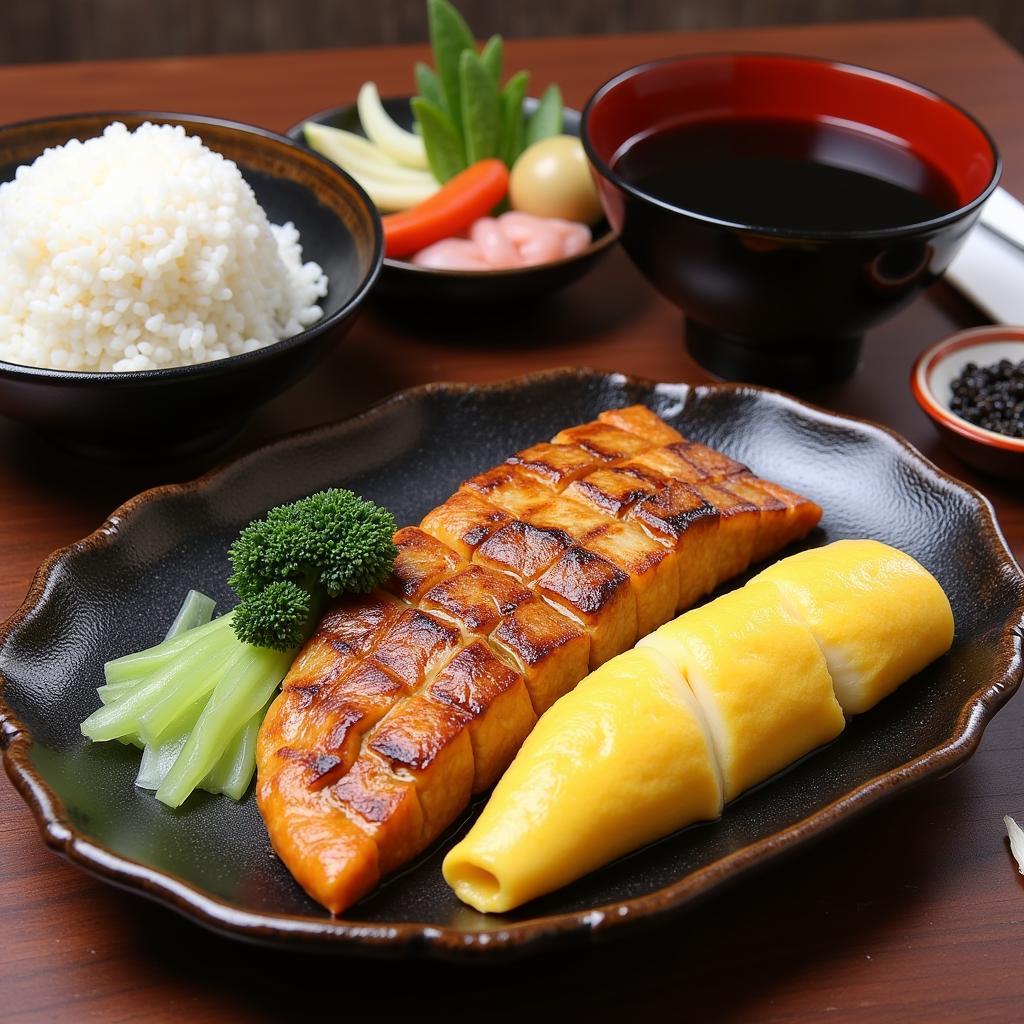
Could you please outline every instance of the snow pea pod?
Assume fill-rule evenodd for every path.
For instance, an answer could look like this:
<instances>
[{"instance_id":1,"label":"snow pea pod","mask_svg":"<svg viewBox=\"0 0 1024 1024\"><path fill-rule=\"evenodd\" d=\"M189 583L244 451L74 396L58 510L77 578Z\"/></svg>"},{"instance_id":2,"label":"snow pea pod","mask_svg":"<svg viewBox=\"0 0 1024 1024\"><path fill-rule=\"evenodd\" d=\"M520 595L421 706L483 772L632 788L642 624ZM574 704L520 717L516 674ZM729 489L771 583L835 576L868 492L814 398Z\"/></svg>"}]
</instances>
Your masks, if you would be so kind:
<instances>
[{"instance_id":1,"label":"snow pea pod","mask_svg":"<svg viewBox=\"0 0 1024 1024\"><path fill-rule=\"evenodd\" d=\"M493 34L488 40L482 50L480 55L482 63L492 78L496 88L500 88L503 71L504 56L502 36Z\"/></svg>"},{"instance_id":2,"label":"snow pea pod","mask_svg":"<svg viewBox=\"0 0 1024 1024\"><path fill-rule=\"evenodd\" d=\"M501 93L501 115L502 119L500 156L507 166L511 167L524 148L525 119L522 108L529 81L529 72L519 71L509 79Z\"/></svg>"},{"instance_id":3,"label":"snow pea pod","mask_svg":"<svg viewBox=\"0 0 1024 1024\"><path fill-rule=\"evenodd\" d=\"M444 0L428 0L428 17L430 37L432 42L435 67L444 100L444 111L451 119L458 137L462 137L462 106L460 96L460 56L465 49L475 50L475 42L466 22L452 4Z\"/></svg>"},{"instance_id":4,"label":"snow pea pod","mask_svg":"<svg viewBox=\"0 0 1024 1024\"><path fill-rule=\"evenodd\" d=\"M557 85L552 84L545 91L536 109L527 121L525 131L525 148L540 140L561 133L563 128L564 111L561 93Z\"/></svg>"},{"instance_id":5,"label":"snow pea pod","mask_svg":"<svg viewBox=\"0 0 1024 1024\"><path fill-rule=\"evenodd\" d=\"M499 150L500 106L498 88L479 55L474 50L464 50L460 58L460 72L462 107L462 120L468 163L472 164L486 158L496 156Z\"/></svg>"},{"instance_id":6,"label":"snow pea pod","mask_svg":"<svg viewBox=\"0 0 1024 1024\"><path fill-rule=\"evenodd\" d=\"M433 103L441 110L445 110L445 101L437 75L429 66L422 62L416 62L414 69L415 78L418 95Z\"/></svg>"},{"instance_id":7,"label":"snow pea pod","mask_svg":"<svg viewBox=\"0 0 1024 1024\"><path fill-rule=\"evenodd\" d=\"M413 112L421 128L423 138L431 171L440 183L444 184L467 167L465 151L462 142L451 120L439 106L422 97L416 97L410 102Z\"/></svg>"}]
</instances>

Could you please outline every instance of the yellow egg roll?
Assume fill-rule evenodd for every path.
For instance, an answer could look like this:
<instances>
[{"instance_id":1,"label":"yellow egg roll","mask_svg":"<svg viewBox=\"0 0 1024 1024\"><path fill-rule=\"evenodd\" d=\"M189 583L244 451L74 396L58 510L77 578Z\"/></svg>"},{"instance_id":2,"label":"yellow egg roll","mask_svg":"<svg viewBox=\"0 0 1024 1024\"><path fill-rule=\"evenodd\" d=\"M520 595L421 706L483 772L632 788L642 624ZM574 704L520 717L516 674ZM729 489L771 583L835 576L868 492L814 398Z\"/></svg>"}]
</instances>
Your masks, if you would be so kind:
<instances>
[{"instance_id":1,"label":"yellow egg roll","mask_svg":"<svg viewBox=\"0 0 1024 1024\"><path fill-rule=\"evenodd\" d=\"M810 629L780 601L776 590L763 584L751 584L677 618L640 641L639 647L658 651L672 662L680 676L689 683L707 722L723 778L726 802L774 774L802 756L836 737L844 729L845 721L825 661Z\"/></svg>"},{"instance_id":2,"label":"yellow egg roll","mask_svg":"<svg viewBox=\"0 0 1024 1024\"><path fill-rule=\"evenodd\" d=\"M841 542L784 559L741 588L677 618L590 675L542 716L471 830L445 857L443 875L461 899L480 911L506 911L569 882L627 852L692 823L717 816L723 804L841 733L847 713L865 710L950 647L953 634L952 612L939 584L914 559L875 541Z\"/></svg>"},{"instance_id":3,"label":"yellow egg roll","mask_svg":"<svg viewBox=\"0 0 1024 1024\"><path fill-rule=\"evenodd\" d=\"M954 628L952 611L946 595L934 577L914 559L895 548L873 540L846 540L793 555L763 570L748 586L760 583L776 586L790 609L807 623L821 648L834 683L837 698L847 715L863 713L951 647Z\"/></svg>"},{"instance_id":4,"label":"yellow egg roll","mask_svg":"<svg viewBox=\"0 0 1024 1024\"><path fill-rule=\"evenodd\" d=\"M718 817L722 807L722 787L706 730L690 691L670 663L653 650L632 649L603 664L543 715L498 785L470 834L445 857L444 877L463 901L482 911L501 912L548 892L635 848L693 822Z\"/></svg>"}]
</instances>

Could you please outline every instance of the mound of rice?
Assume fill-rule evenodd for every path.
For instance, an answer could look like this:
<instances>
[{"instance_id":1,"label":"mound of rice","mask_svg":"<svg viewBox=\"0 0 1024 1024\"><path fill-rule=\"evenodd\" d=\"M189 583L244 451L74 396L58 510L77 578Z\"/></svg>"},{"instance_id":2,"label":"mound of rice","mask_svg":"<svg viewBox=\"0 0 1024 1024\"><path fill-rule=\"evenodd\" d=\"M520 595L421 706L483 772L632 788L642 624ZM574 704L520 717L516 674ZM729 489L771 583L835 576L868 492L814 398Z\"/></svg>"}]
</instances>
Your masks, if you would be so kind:
<instances>
[{"instance_id":1,"label":"mound of rice","mask_svg":"<svg viewBox=\"0 0 1024 1024\"><path fill-rule=\"evenodd\" d=\"M0 187L0 361L80 371L134 371L205 362L257 349L301 331L323 316L317 300L327 293L327 279L317 263L303 263L299 234L292 224L272 225L236 165L177 127L144 124L133 132L115 122L98 138L50 149Z\"/></svg>"}]
</instances>

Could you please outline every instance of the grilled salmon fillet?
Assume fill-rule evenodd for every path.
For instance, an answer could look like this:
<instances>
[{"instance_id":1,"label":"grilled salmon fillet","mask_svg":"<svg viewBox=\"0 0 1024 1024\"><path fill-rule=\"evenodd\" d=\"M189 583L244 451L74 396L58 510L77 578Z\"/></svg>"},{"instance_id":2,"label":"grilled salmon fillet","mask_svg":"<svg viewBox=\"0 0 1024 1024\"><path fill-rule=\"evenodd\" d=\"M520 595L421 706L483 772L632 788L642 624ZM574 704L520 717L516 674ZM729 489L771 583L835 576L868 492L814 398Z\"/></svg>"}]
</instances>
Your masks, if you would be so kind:
<instances>
[{"instance_id":1,"label":"grilled salmon fillet","mask_svg":"<svg viewBox=\"0 0 1024 1024\"><path fill-rule=\"evenodd\" d=\"M479 793L495 784L542 713L588 673L685 609L722 582L808 533L822 516L818 505L754 474L732 458L683 437L643 405L605 411L595 421L570 428L471 478L419 524L397 531L395 572L376 593L334 601L296 659L259 733L257 799L274 848L309 895L338 914L433 842Z\"/></svg>"}]
</instances>

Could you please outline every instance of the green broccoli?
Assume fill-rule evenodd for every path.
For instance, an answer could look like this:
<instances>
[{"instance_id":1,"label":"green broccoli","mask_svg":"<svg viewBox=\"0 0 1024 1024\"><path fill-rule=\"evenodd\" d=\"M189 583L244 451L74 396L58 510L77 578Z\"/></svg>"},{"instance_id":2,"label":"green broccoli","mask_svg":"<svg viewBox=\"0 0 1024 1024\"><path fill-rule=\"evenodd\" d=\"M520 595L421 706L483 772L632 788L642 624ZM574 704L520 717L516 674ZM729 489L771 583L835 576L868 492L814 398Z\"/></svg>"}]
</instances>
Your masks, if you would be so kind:
<instances>
[{"instance_id":1,"label":"green broccoli","mask_svg":"<svg viewBox=\"0 0 1024 1024\"><path fill-rule=\"evenodd\" d=\"M397 551L392 540L396 524L392 514L344 489L331 489L275 509L243 530L228 552L234 570L229 582L241 600L231 613L212 620L213 601L191 591L165 640L154 647L105 664L106 684L97 691L103 704L82 723L82 733L94 741L118 739L144 748L137 786L152 790L168 806L177 807L198 787L240 799L254 772L255 736L268 705L326 600L339 594L369 592L391 572Z\"/></svg>"},{"instance_id":2,"label":"green broccoli","mask_svg":"<svg viewBox=\"0 0 1024 1024\"><path fill-rule=\"evenodd\" d=\"M343 489L331 489L271 510L266 517L245 528L228 551L234 571L228 582L240 597L232 626L242 642L283 651L296 646L304 640L312 614L319 610L325 597L369 592L390 574L397 551L392 540L396 525L392 513Z\"/></svg>"}]
</instances>

